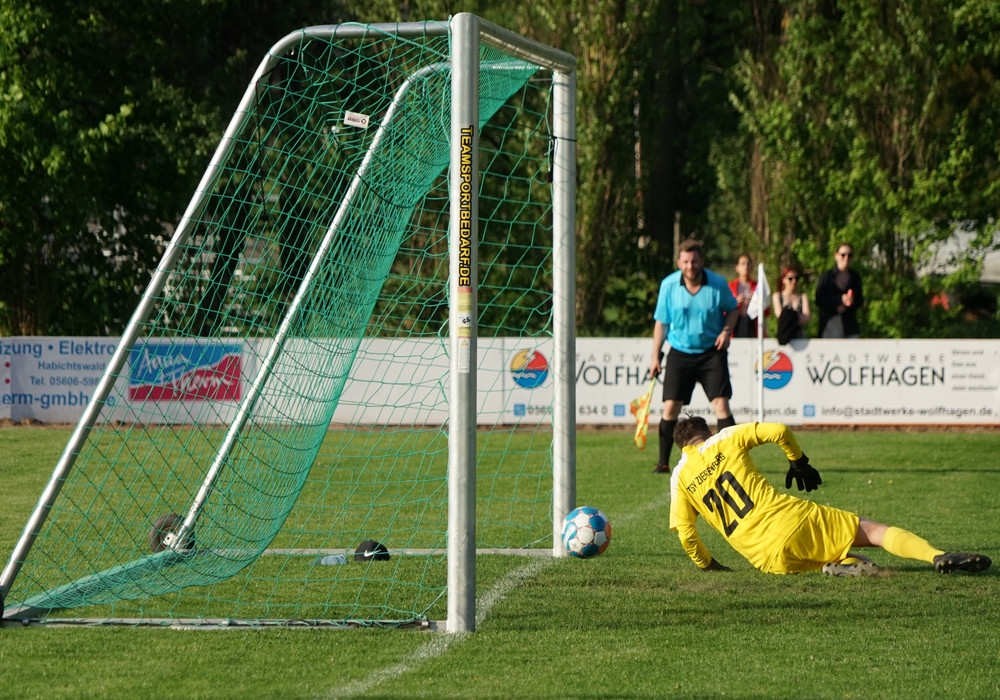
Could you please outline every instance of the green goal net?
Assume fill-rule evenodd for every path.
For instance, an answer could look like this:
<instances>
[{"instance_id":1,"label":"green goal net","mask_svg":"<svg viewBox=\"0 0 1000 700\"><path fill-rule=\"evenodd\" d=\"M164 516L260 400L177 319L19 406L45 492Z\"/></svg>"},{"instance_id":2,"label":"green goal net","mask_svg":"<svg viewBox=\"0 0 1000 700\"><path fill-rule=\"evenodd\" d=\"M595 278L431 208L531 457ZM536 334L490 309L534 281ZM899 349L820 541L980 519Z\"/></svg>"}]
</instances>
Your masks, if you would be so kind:
<instances>
[{"instance_id":1,"label":"green goal net","mask_svg":"<svg viewBox=\"0 0 1000 700\"><path fill-rule=\"evenodd\" d=\"M460 602L473 596L475 552L552 551L554 525L572 504L572 321L572 117L572 59L465 15L446 23L312 27L276 43L260 66L111 361L0 580L5 619L155 622L161 624L416 623L447 618L453 630L472 627ZM368 539L385 546L368 559L357 550Z\"/></svg>"}]
</instances>

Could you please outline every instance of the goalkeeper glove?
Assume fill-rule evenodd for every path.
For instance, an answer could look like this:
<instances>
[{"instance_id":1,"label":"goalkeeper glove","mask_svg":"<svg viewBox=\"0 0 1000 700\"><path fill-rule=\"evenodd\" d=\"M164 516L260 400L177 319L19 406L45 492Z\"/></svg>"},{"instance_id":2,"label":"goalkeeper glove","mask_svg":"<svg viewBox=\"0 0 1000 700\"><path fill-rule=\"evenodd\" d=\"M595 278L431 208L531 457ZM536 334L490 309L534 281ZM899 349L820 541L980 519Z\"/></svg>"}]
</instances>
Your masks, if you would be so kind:
<instances>
[{"instance_id":1,"label":"goalkeeper glove","mask_svg":"<svg viewBox=\"0 0 1000 700\"><path fill-rule=\"evenodd\" d=\"M809 464L808 457L803 453L801 457L796 460L789 460L789 469L786 475L785 484L785 488L791 488L792 481L795 480L799 491L805 490L807 492L814 490L823 483L818 471Z\"/></svg>"},{"instance_id":2,"label":"goalkeeper glove","mask_svg":"<svg viewBox=\"0 0 1000 700\"><path fill-rule=\"evenodd\" d=\"M705 567L701 570L706 571L718 571L729 572L732 570L730 568L723 565L713 558L708 566Z\"/></svg>"}]
</instances>

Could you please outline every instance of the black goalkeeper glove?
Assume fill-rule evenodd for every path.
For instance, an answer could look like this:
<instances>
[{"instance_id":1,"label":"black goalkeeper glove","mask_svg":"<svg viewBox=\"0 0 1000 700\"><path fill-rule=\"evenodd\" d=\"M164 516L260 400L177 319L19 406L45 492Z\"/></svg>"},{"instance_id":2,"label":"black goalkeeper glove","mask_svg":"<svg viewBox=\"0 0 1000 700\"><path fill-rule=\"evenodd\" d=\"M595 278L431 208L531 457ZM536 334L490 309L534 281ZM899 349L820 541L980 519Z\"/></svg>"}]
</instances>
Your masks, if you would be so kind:
<instances>
[{"instance_id":1,"label":"black goalkeeper glove","mask_svg":"<svg viewBox=\"0 0 1000 700\"><path fill-rule=\"evenodd\" d=\"M729 572L732 570L730 568L723 565L713 558L708 566L704 567L701 571L716 571Z\"/></svg>"},{"instance_id":2,"label":"black goalkeeper glove","mask_svg":"<svg viewBox=\"0 0 1000 700\"><path fill-rule=\"evenodd\" d=\"M798 460L789 460L789 469L786 475L785 484L785 488L791 488L792 481L795 480L799 491L805 490L807 492L814 490L823 483L818 471L809 464L808 458L804 452Z\"/></svg>"}]
</instances>

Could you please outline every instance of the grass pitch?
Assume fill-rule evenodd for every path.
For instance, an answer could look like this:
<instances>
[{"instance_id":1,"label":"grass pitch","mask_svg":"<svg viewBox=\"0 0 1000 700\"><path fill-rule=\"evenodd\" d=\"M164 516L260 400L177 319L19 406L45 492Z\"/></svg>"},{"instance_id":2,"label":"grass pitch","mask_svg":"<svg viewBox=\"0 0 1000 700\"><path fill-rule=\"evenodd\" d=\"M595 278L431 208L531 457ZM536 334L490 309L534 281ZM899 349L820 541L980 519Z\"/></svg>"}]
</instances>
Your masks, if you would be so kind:
<instances>
[{"instance_id":1,"label":"grass pitch","mask_svg":"<svg viewBox=\"0 0 1000 700\"><path fill-rule=\"evenodd\" d=\"M1000 431L799 431L800 442L823 477L824 485L808 497L914 531L941 548L982 551L999 562L986 574L940 576L927 564L902 560L876 549L867 552L887 573L875 579L835 579L816 574L774 576L755 572L714 533L700 530L708 547L733 573L700 573L685 556L668 525L667 477L650 473L656 440L645 453L635 450L629 432L581 432L578 437L578 503L599 506L612 520L615 535L607 553L591 561L488 556L478 562L478 632L460 636L414 631L289 629L194 631L141 628L0 628L1 697L311 698L362 696L419 697L586 697L895 698L1000 696L1000 537L995 502L1000 491ZM5 563L70 433L53 428L4 428L0 430L0 555ZM780 487L787 464L779 449L767 445L755 451L755 462Z\"/></svg>"}]
</instances>

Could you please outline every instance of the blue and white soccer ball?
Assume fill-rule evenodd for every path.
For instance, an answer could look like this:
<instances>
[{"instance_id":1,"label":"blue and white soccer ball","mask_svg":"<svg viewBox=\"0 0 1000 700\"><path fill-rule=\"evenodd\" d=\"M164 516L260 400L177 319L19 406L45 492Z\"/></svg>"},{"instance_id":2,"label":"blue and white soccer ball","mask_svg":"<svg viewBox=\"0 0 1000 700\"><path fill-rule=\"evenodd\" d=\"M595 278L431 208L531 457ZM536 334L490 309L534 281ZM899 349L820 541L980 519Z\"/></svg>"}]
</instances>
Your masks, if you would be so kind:
<instances>
[{"instance_id":1,"label":"blue and white soccer ball","mask_svg":"<svg viewBox=\"0 0 1000 700\"><path fill-rule=\"evenodd\" d=\"M604 552L610 544L612 531L610 522L606 515L596 508L583 506L573 510L566 516L562 533L562 541L568 553L572 556L585 559L594 557Z\"/></svg>"}]
</instances>

